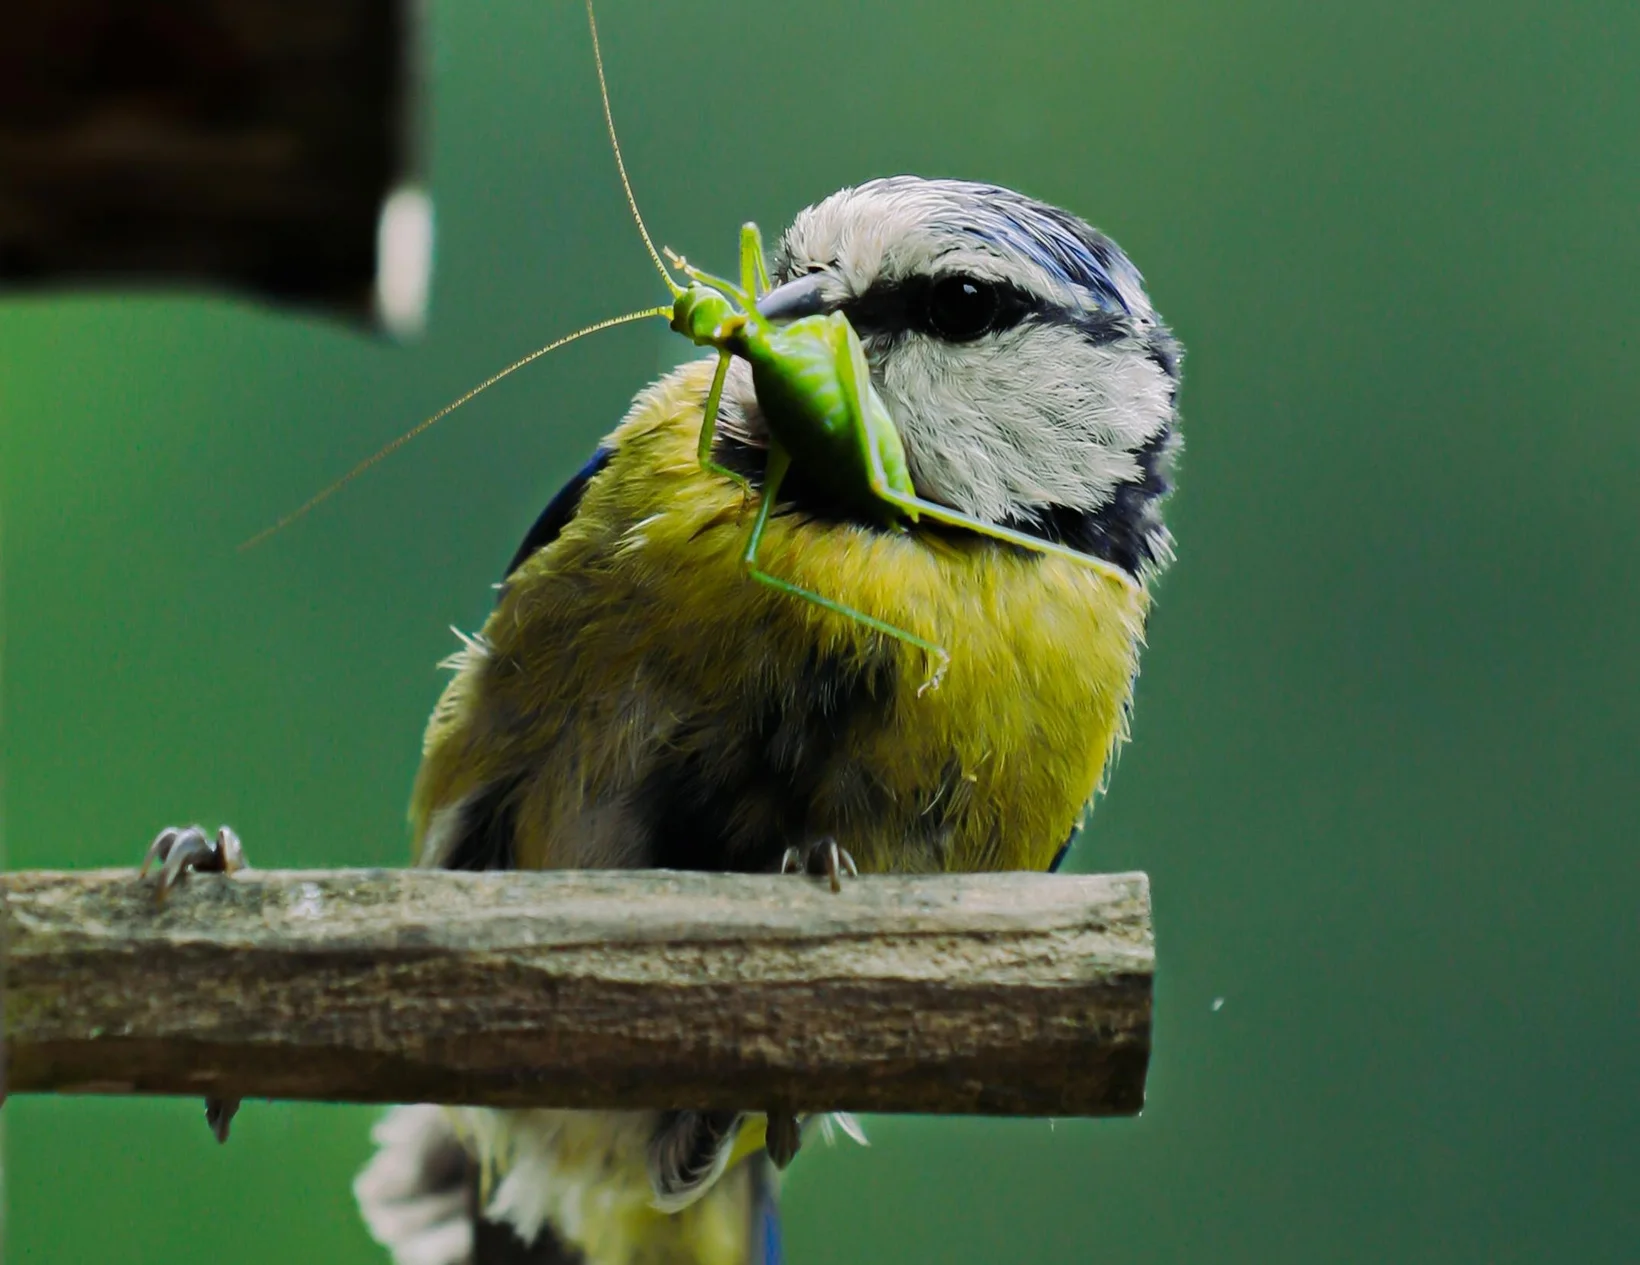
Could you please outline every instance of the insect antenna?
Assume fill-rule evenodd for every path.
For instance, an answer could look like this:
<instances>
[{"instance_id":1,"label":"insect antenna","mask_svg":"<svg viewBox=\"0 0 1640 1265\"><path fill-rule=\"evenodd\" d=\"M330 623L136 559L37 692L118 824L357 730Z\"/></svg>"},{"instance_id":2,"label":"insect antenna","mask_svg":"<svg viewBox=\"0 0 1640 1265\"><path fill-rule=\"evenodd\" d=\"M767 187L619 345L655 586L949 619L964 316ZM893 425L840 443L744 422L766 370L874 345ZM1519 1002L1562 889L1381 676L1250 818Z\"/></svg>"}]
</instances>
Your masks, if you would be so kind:
<instances>
[{"instance_id":1,"label":"insect antenna","mask_svg":"<svg viewBox=\"0 0 1640 1265\"><path fill-rule=\"evenodd\" d=\"M508 376L550 352L590 334L621 325L657 316L670 318L673 314L672 306L645 309L600 321L563 336L523 357L483 381L364 460L294 510L238 546L240 552L254 548L298 520L343 489L348 484L464 404ZM674 298L686 293L662 262L640 213L627 172L614 123L594 8L593 0L585 0L600 95L606 126L629 210L651 260Z\"/></svg>"},{"instance_id":2,"label":"insect antenna","mask_svg":"<svg viewBox=\"0 0 1640 1265\"><path fill-rule=\"evenodd\" d=\"M593 0L585 0L602 106L608 133L622 186L634 221L652 261L674 298L685 292L664 265L648 232L638 207L626 169L613 118L595 14Z\"/></svg>"},{"instance_id":3,"label":"insect antenna","mask_svg":"<svg viewBox=\"0 0 1640 1265\"><path fill-rule=\"evenodd\" d=\"M641 310L605 319L579 329L535 350L494 374L362 461L300 506L238 546L240 552L251 549L284 529L330 498L359 476L481 393L510 375L545 355L585 336L617 326L655 317L672 317L672 307L665 306Z\"/></svg>"}]
</instances>

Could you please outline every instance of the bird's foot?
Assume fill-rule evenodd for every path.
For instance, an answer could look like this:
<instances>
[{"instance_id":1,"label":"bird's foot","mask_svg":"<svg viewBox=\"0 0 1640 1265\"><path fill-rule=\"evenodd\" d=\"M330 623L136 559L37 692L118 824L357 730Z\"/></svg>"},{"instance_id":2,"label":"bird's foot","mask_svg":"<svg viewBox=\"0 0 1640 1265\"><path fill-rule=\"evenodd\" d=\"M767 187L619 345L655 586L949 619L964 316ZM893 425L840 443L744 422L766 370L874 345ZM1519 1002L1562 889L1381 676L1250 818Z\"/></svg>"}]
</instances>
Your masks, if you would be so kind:
<instances>
[{"instance_id":1,"label":"bird's foot","mask_svg":"<svg viewBox=\"0 0 1640 1265\"><path fill-rule=\"evenodd\" d=\"M852 855L839 845L834 837L826 836L804 847L793 846L786 849L780 861L780 874L802 874L826 878L833 892L841 893L843 877L858 877L859 869ZM766 1112L765 1150L776 1168L783 1171L801 1148L802 1117L788 1110L771 1109Z\"/></svg>"},{"instance_id":2,"label":"bird's foot","mask_svg":"<svg viewBox=\"0 0 1640 1265\"><path fill-rule=\"evenodd\" d=\"M647 1164L655 1207L668 1212L679 1212L700 1197L728 1166L743 1116L737 1111L674 1110L662 1114L649 1142Z\"/></svg>"},{"instance_id":3,"label":"bird's foot","mask_svg":"<svg viewBox=\"0 0 1640 1265\"><path fill-rule=\"evenodd\" d=\"M140 880L156 862L160 867L155 899L157 905L163 905L170 892L188 871L229 874L248 867L243 846L236 832L226 825L220 827L214 839L209 838L199 825L184 828L167 827L152 841L139 871ZM205 1105L206 1123L219 1143L227 1141L232 1120L242 1101L236 1098L207 1098Z\"/></svg>"},{"instance_id":4,"label":"bird's foot","mask_svg":"<svg viewBox=\"0 0 1640 1265\"><path fill-rule=\"evenodd\" d=\"M187 872L231 874L248 867L242 842L232 828L225 825L219 828L214 840L210 839L199 825L184 827L166 827L152 842L139 871L139 879L144 877L156 862L161 866L156 891L156 903L163 904L173 888Z\"/></svg>"},{"instance_id":5,"label":"bird's foot","mask_svg":"<svg viewBox=\"0 0 1640 1265\"><path fill-rule=\"evenodd\" d=\"M859 878L859 869L845 847L841 847L830 834L804 848L788 848L781 858L781 875L813 875L831 882L831 891L843 892L843 878ZM769 1161L777 1168L786 1168L804 1144L804 1127L796 1112L773 1109L768 1113L768 1129L764 1135L764 1149L769 1151Z\"/></svg>"},{"instance_id":6,"label":"bird's foot","mask_svg":"<svg viewBox=\"0 0 1640 1265\"><path fill-rule=\"evenodd\" d=\"M929 675L917 688L916 695L919 699L930 691L937 690L943 682L950 666L950 654L941 647L933 647L930 652L933 662L933 667Z\"/></svg>"},{"instance_id":7,"label":"bird's foot","mask_svg":"<svg viewBox=\"0 0 1640 1265\"><path fill-rule=\"evenodd\" d=\"M782 858L780 868L781 874L805 874L828 877L832 892L840 893L844 876L857 877L859 872L856 862L847 850L840 847L834 837L827 836L803 848L789 846Z\"/></svg>"},{"instance_id":8,"label":"bird's foot","mask_svg":"<svg viewBox=\"0 0 1640 1265\"><path fill-rule=\"evenodd\" d=\"M852 855L839 845L834 837L827 836L804 848L790 847L783 854L780 869L781 874L804 874L827 877L833 893L841 893L843 876L858 877L859 869ZM767 1114L766 1150L776 1169L785 1170L801 1147L801 1121L794 1112L770 1109Z\"/></svg>"},{"instance_id":9,"label":"bird's foot","mask_svg":"<svg viewBox=\"0 0 1640 1265\"><path fill-rule=\"evenodd\" d=\"M224 1143L228 1140L231 1124L241 1105L242 1100L238 1098L206 1098L205 1103L205 1117L207 1125L218 1143Z\"/></svg>"},{"instance_id":10,"label":"bird's foot","mask_svg":"<svg viewBox=\"0 0 1640 1265\"><path fill-rule=\"evenodd\" d=\"M770 1160L777 1170L784 1170L791 1162L801 1147L801 1121L797 1115L788 1111L771 1110L767 1114L766 1137L765 1147Z\"/></svg>"}]
</instances>

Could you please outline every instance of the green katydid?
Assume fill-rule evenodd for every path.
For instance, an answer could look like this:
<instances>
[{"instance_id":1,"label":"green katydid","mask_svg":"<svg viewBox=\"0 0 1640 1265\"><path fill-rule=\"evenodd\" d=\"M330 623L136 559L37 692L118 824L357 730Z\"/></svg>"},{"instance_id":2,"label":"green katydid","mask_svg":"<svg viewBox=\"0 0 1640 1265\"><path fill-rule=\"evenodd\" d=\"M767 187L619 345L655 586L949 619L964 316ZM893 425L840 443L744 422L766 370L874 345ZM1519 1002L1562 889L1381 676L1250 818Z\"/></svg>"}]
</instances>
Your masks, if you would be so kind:
<instances>
[{"instance_id":1,"label":"green katydid","mask_svg":"<svg viewBox=\"0 0 1640 1265\"><path fill-rule=\"evenodd\" d=\"M951 660L947 649L907 630L761 570L759 548L785 476L796 465L825 493L883 527L905 528L923 518L1032 551L1070 559L1132 586L1136 581L1111 563L1056 542L982 520L917 495L901 439L890 413L875 390L861 340L842 311L805 315L786 321L777 310L766 314L757 305L772 289L757 225L741 226L739 283L706 273L667 250L674 266L691 284L683 286L661 260L638 209L615 130L593 4L586 0L597 78L610 142L629 209L652 262L672 295L672 306L649 308L600 321L558 339L509 365L401 436L242 547L254 545L313 508L365 470L486 389L549 352L594 332L651 317L668 316L672 330L721 355L704 406L698 450L703 467L752 491L746 479L713 460L713 443L728 367L735 356L749 363L757 401L769 432L761 495L742 558L751 579L924 650L935 662L919 693L938 686Z\"/></svg>"},{"instance_id":2,"label":"green katydid","mask_svg":"<svg viewBox=\"0 0 1640 1265\"><path fill-rule=\"evenodd\" d=\"M716 348L721 356L705 404L697 453L704 468L745 486L745 479L712 460L716 424L729 364L736 355L750 364L756 398L769 432L761 497L742 559L752 579L923 649L935 659L935 670L918 692L937 687L951 661L947 649L894 625L763 571L758 564L759 547L784 477L796 462L824 492L886 526L903 526L922 517L1030 550L1068 558L1132 585L1134 580L1114 565L1064 545L973 517L917 495L901 439L889 412L874 388L862 342L842 311L809 315L785 323L759 310L759 298L770 293L770 277L757 226L747 222L740 231L740 283L708 274L668 251L674 266L693 284L682 287L659 258L637 206L615 131L593 4L585 0L607 130L629 208L652 261L674 298L671 328L699 346Z\"/></svg>"}]
</instances>

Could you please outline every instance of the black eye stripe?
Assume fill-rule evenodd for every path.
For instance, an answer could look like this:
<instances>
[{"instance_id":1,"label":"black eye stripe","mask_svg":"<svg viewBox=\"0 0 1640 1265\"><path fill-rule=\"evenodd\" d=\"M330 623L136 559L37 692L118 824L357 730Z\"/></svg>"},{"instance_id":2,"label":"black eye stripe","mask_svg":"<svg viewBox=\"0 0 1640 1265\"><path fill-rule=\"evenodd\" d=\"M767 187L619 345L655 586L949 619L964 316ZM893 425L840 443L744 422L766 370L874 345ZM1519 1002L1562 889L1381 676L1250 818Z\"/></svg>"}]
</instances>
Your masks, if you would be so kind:
<instances>
[{"instance_id":1,"label":"black eye stripe","mask_svg":"<svg viewBox=\"0 0 1640 1265\"><path fill-rule=\"evenodd\" d=\"M862 337L878 336L897 337L913 332L947 341L928 319L930 291L937 283L959 273L932 277L920 276L898 281L880 282L840 307ZM986 332L995 333L1015 328L1028 321L1075 328L1089 344L1102 345L1121 339L1132 331L1122 313L1099 309L1073 309L1047 301L1025 289L1005 283L985 282L997 294L997 308Z\"/></svg>"},{"instance_id":2,"label":"black eye stripe","mask_svg":"<svg viewBox=\"0 0 1640 1265\"><path fill-rule=\"evenodd\" d=\"M943 336L929 321L929 300L935 284L948 278L919 276L897 281L878 283L843 305L841 309L862 336L920 333L935 337ZM997 297L996 311L987 326L991 333L1016 327L1032 316L1049 316L1054 310L1028 291L1005 283L983 281Z\"/></svg>"},{"instance_id":3,"label":"black eye stripe","mask_svg":"<svg viewBox=\"0 0 1640 1265\"><path fill-rule=\"evenodd\" d=\"M951 342L968 342L996 329L1001 304L1000 288L971 277L958 275L939 278L933 282L928 292L925 320L934 332Z\"/></svg>"}]
</instances>

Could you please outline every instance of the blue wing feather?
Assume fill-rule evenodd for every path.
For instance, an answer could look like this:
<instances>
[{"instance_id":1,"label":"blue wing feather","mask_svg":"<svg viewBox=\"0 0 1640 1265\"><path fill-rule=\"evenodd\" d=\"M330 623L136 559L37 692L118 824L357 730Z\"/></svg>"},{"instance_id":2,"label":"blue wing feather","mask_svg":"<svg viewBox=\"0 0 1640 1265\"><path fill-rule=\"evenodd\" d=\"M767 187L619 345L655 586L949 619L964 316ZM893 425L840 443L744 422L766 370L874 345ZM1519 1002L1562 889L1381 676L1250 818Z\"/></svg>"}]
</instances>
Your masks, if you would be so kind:
<instances>
[{"instance_id":1,"label":"blue wing feather","mask_svg":"<svg viewBox=\"0 0 1640 1265\"><path fill-rule=\"evenodd\" d=\"M577 474L561 488L542 511L516 550L504 575L509 578L534 552L555 540L577 511L587 485L608 463L613 454L613 448L600 446Z\"/></svg>"},{"instance_id":2,"label":"blue wing feather","mask_svg":"<svg viewBox=\"0 0 1640 1265\"><path fill-rule=\"evenodd\" d=\"M1048 873L1056 873L1065 861L1077 836L1078 828L1073 828L1071 833L1054 856L1048 867Z\"/></svg>"}]
</instances>

